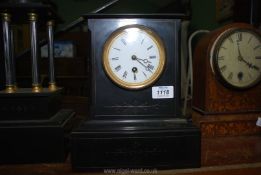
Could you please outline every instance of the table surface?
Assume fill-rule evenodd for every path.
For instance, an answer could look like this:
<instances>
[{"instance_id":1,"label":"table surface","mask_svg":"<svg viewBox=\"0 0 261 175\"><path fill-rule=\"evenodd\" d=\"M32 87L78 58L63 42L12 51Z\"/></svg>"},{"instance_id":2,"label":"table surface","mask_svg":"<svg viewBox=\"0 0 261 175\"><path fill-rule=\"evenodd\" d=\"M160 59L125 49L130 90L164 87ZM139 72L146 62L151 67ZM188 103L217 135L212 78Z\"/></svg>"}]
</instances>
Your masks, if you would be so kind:
<instances>
[{"instance_id":1,"label":"table surface","mask_svg":"<svg viewBox=\"0 0 261 175\"><path fill-rule=\"evenodd\" d=\"M154 170L154 173L145 173L145 171L141 173L137 173L142 169L133 169L131 170L135 172L129 173L131 169L120 169L110 170L110 172L100 171L102 172L73 172L69 160L64 163L44 164L32 164L10 165L0 165L0 175L93 175L116 174L126 174L146 174L169 175L227 175L225 174L234 175L260 175L261 169L261 162L257 163L248 164L232 165L222 166L206 167L191 169L187 169L165 170ZM116 171L115 173L111 171Z\"/></svg>"}]
</instances>

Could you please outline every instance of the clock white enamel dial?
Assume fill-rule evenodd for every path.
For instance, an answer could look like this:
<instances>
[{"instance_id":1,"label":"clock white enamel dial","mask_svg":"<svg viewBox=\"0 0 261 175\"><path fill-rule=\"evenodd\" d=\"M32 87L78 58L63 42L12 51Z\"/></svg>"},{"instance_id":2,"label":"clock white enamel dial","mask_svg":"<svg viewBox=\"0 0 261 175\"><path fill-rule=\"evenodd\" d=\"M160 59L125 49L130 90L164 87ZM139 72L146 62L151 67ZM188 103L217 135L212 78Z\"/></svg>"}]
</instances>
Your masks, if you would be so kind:
<instances>
[{"instance_id":1,"label":"clock white enamel dial","mask_svg":"<svg viewBox=\"0 0 261 175\"><path fill-rule=\"evenodd\" d=\"M248 29L235 29L224 32L217 40L212 50L211 61L213 70L218 76L222 82L231 87L242 89L248 88L253 86L260 82L261 78L261 39L260 34Z\"/></svg>"},{"instance_id":2,"label":"clock white enamel dial","mask_svg":"<svg viewBox=\"0 0 261 175\"><path fill-rule=\"evenodd\" d=\"M129 25L120 28L114 32L110 36L105 43L103 53L103 63L104 69L106 73L110 78L113 82L122 87L128 89L139 89L147 87L155 82L160 76L164 69L165 61L165 51L163 43L161 39L155 32L148 28L144 26L140 25Z\"/></svg>"}]
</instances>

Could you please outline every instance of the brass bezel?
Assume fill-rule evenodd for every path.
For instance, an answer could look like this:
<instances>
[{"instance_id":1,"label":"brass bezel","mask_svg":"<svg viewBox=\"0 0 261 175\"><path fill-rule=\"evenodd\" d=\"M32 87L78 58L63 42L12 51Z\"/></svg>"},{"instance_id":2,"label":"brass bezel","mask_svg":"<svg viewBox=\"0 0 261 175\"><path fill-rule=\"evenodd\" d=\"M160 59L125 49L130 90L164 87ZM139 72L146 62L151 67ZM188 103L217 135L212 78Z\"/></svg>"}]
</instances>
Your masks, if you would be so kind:
<instances>
[{"instance_id":1,"label":"brass bezel","mask_svg":"<svg viewBox=\"0 0 261 175\"><path fill-rule=\"evenodd\" d=\"M234 28L224 31L216 40L216 44L214 45L212 57L213 61L212 62L215 75L220 82L225 86L233 89L242 90L250 88L258 84L261 80L261 75L253 82L245 86L237 86L233 84L226 80L225 76L224 78L223 76L220 69L218 65L218 54L220 47L222 44L228 37L237 32L247 32L252 34L257 37L260 42L261 42L261 35L257 32L251 29L245 28Z\"/></svg>"},{"instance_id":2,"label":"brass bezel","mask_svg":"<svg viewBox=\"0 0 261 175\"><path fill-rule=\"evenodd\" d=\"M142 89L147 87L151 85L156 82L162 73L164 69L166 60L165 48L162 39L153 31L147 27L146 27L142 25L135 24L133 25L128 25L120 28L113 32L106 41L104 45L103 52L103 57L102 59L103 65L105 72L112 81L121 87L126 89L133 90ZM112 44L116 39L117 38L124 33L126 29L130 29L128 28L137 28L143 32L145 32L154 41L158 48L159 52L159 65L154 73L150 78L145 81L138 83L129 83L122 80L117 77L114 73L110 66L109 61L109 57L108 57L110 49Z\"/></svg>"}]
</instances>

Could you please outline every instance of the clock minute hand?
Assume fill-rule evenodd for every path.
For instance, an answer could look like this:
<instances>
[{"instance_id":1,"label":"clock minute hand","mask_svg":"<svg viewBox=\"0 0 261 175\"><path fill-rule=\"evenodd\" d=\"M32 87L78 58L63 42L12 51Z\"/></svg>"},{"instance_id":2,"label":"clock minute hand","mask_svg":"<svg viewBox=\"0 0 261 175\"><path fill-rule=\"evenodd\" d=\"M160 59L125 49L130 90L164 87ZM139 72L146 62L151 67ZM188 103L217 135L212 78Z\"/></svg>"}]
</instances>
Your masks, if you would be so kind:
<instances>
[{"instance_id":1,"label":"clock minute hand","mask_svg":"<svg viewBox=\"0 0 261 175\"><path fill-rule=\"evenodd\" d=\"M239 43L237 42L238 58L238 60L241 62L242 61L248 65L249 66L248 62L245 60L244 59L242 56L241 52L239 48Z\"/></svg>"},{"instance_id":2,"label":"clock minute hand","mask_svg":"<svg viewBox=\"0 0 261 175\"><path fill-rule=\"evenodd\" d=\"M238 58L239 59L237 60L242 61L248 65L249 65L247 61L245 60L244 59L242 56L241 52L239 48L239 43L237 42Z\"/></svg>"},{"instance_id":3,"label":"clock minute hand","mask_svg":"<svg viewBox=\"0 0 261 175\"><path fill-rule=\"evenodd\" d=\"M259 67L256 66L251 63L248 62L243 58L239 48L239 43L237 43L238 53L239 53L238 60L243 62L249 66L249 68L253 68L254 69L259 70Z\"/></svg>"},{"instance_id":4,"label":"clock minute hand","mask_svg":"<svg viewBox=\"0 0 261 175\"><path fill-rule=\"evenodd\" d=\"M144 67L145 67L145 70L151 72L152 73L151 69L147 66L142 63L142 62L137 59L138 62Z\"/></svg>"},{"instance_id":5,"label":"clock minute hand","mask_svg":"<svg viewBox=\"0 0 261 175\"><path fill-rule=\"evenodd\" d=\"M142 63L152 63L147 59L143 59L137 58L137 60L140 60L144 62Z\"/></svg>"}]
</instances>

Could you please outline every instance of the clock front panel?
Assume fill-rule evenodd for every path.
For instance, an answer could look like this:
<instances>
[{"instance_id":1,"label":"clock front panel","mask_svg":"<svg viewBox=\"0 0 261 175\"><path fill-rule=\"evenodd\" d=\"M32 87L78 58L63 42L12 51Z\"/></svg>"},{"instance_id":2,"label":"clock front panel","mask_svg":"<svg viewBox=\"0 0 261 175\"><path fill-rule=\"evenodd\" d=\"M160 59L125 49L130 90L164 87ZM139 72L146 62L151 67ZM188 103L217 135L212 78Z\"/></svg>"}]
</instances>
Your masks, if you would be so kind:
<instances>
[{"instance_id":1,"label":"clock front panel","mask_svg":"<svg viewBox=\"0 0 261 175\"><path fill-rule=\"evenodd\" d=\"M88 27L91 33L92 91L92 107L91 112L93 117L129 117L133 118L138 117L179 117L180 103L180 90L179 49L179 35L180 20L172 19L144 19L136 18L126 19L118 18L112 19L109 18L105 19L88 19ZM169 86L173 87L173 98L155 99L152 96L152 87Z\"/></svg>"}]
</instances>

